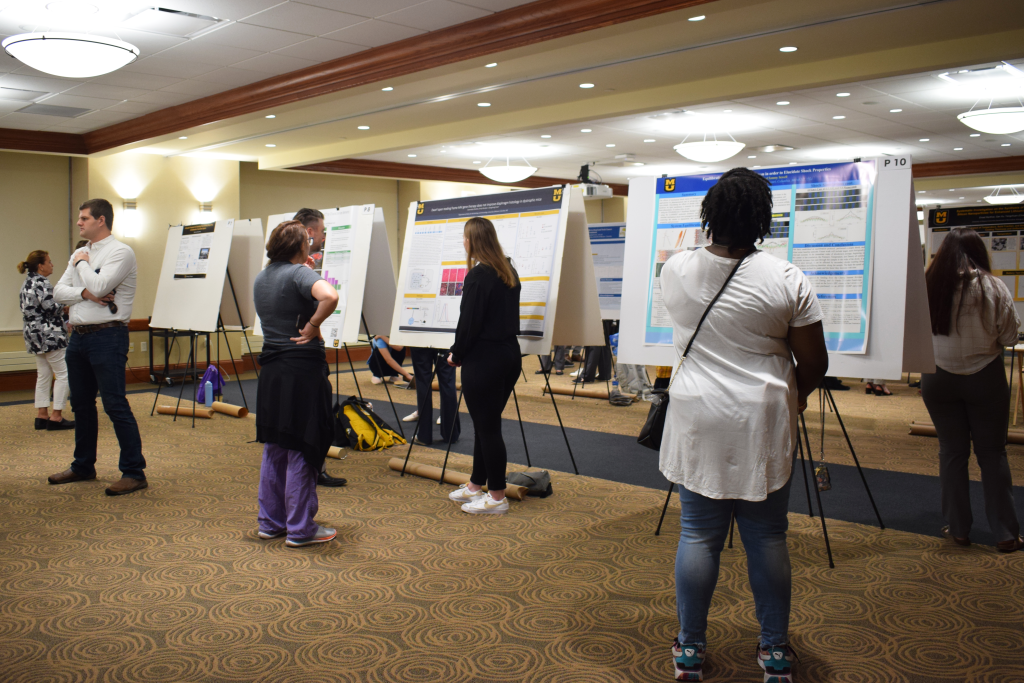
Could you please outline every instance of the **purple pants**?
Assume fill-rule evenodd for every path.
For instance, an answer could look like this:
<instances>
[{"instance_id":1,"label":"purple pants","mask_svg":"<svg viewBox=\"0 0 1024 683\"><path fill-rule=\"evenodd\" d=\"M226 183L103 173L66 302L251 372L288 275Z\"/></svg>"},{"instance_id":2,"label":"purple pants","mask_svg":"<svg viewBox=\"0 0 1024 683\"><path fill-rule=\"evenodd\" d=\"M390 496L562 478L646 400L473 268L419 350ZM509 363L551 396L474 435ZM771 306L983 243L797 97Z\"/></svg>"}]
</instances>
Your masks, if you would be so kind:
<instances>
[{"instance_id":1,"label":"purple pants","mask_svg":"<svg viewBox=\"0 0 1024 683\"><path fill-rule=\"evenodd\" d=\"M318 511L318 499L316 489L317 478L319 473L306 462L301 452L283 448L275 444L265 443L259 486L259 530L271 534L276 534L286 529L288 539L297 540L310 538L316 533L317 525L313 520Z\"/></svg>"}]
</instances>

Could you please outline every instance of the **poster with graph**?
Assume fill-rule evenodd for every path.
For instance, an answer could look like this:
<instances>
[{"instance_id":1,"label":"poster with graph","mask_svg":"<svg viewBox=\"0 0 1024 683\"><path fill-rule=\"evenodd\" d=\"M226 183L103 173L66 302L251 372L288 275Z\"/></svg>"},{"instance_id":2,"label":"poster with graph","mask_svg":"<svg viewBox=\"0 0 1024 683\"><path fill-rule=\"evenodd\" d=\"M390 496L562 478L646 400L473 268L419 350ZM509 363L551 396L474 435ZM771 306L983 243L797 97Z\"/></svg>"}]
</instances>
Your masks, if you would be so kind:
<instances>
[{"instance_id":1,"label":"poster with graph","mask_svg":"<svg viewBox=\"0 0 1024 683\"><path fill-rule=\"evenodd\" d=\"M828 351L836 353L863 354L866 348L870 321L873 205L877 174L876 161L764 169L758 172L772 183L773 210L771 235L757 247L773 256L789 260L806 274L812 283L824 313L823 323ZM700 205L707 192L718 180L721 174L657 179L656 185L644 343L650 346L672 346L672 324L662 298L660 276L664 262L680 251L701 248L710 243L700 228Z\"/></svg>"}]
</instances>

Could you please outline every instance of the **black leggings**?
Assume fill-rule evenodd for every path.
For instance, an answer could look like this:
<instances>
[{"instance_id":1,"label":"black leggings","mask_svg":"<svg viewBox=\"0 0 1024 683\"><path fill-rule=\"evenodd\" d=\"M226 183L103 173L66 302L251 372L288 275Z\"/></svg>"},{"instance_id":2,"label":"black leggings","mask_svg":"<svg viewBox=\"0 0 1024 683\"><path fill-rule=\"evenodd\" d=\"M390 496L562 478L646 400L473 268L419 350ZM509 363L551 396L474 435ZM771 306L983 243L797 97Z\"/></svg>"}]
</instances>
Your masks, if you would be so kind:
<instances>
[{"instance_id":1,"label":"black leggings","mask_svg":"<svg viewBox=\"0 0 1024 683\"><path fill-rule=\"evenodd\" d=\"M507 343L478 342L463 361L461 378L466 405L472 419L475 433L473 469L470 481L477 486L486 485L492 491L504 491L506 484L505 478L507 461L507 453L501 431L501 416L521 372L522 364L519 345L514 338Z\"/></svg>"}]
</instances>

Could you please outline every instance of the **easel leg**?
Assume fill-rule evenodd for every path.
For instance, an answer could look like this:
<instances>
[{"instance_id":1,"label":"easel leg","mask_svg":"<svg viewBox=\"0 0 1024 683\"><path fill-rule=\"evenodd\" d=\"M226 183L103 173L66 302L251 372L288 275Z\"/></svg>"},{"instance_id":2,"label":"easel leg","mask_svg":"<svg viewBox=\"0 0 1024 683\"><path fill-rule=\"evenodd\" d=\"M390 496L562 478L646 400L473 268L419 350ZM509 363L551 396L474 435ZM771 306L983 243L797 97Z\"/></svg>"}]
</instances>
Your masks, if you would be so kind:
<instances>
[{"instance_id":1,"label":"easel leg","mask_svg":"<svg viewBox=\"0 0 1024 683\"><path fill-rule=\"evenodd\" d=\"M182 400L185 382L184 381L188 368L188 363L191 363L193 359L193 342L194 336L190 334L190 351L185 371L182 377L182 384L179 392L179 396L175 414L171 422L176 422L177 414L177 410L180 406ZM169 371L165 366L165 373Z\"/></svg>"},{"instance_id":2,"label":"easel leg","mask_svg":"<svg viewBox=\"0 0 1024 683\"><path fill-rule=\"evenodd\" d=\"M220 316L218 319L219 331L224 337L225 345L228 350L235 376L237 382L243 399L243 405L248 409L247 401L237 365L233 357L233 353L230 347L226 329ZM219 342L220 338L218 335L218 365L219 363Z\"/></svg>"},{"instance_id":3,"label":"easel leg","mask_svg":"<svg viewBox=\"0 0 1024 683\"><path fill-rule=\"evenodd\" d=\"M454 428L450 433L441 475L439 481L439 485L444 483L444 477L452 443L452 437L454 433ZM458 414L461 404L463 392L460 390L456 408L456 414Z\"/></svg>"},{"instance_id":4,"label":"easel leg","mask_svg":"<svg viewBox=\"0 0 1024 683\"><path fill-rule=\"evenodd\" d=\"M671 499L674 490L675 484L674 482L670 482L670 484L661 515L654 535L659 536L666 513L668 505Z\"/></svg>"},{"instance_id":5,"label":"easel leg","mask_svg":"<svg viewBox=\"0 0 1024 683\"><path fill-rule=\"evenodd\" d=\"M728 548L731 549L733 548L733 534L736 521L736 507L734 503L733 509L731 514L729 531L728 540Z\"/></svg>"},{"instance_id":6,"label":"easel leg","mask_svg":"<svg viewBox=\"0 0 1024 683\"><path fill-rule=\"evenodd\" d=\"M387 381L384 382L384 387L395 416L397 426L399 426L401 436L405 439L404 430L396 408L390 395ZM369 331L365 318L365 314L361 313L361 319L365 332L369 340L373 338ZM347 346L346 348L346 354L347 352Z\"/></svg>"},{"instance_id":7,"label":"easel leg","mask_svg":"<svg viewBox=\"0 0 1024 683\"><path fill-rule=\"evenodd\" d=\"M543 374L548 391L563 435L570 457L574 469L574 473L578 475L579 473L563 423L549 382L550 370Z\"/></svg>"},{"instance_id":8,"label":"easel leg","mask_svg":"<svg viewBox=\"0 0 1024 683\"><path fill-rule=\"evenodd\" d=\"M854 461L868 497L881 529L886 528L881 518L872 494L865 477L862 468L840 414L831 391L828 387L824 387L825 395L838 420Z\"/></svg>"},{"instance_id":9,"label":"easel leg","mask_svg":"<svg viewBox=\"0 0 1024 683\"><path fill-rule=\"evenodd\" d=\"M195 353L193 357L193 392L197 391L198 387L198 375L197 371L198 357L198 333L196 333L194 337ZM194 401L193 409L192 426L193 430L195 428L196 412L196 403ZM209 341L209 337L207 335L207 342ZM207 345L207 349L209 353L209 348Z\"/></svg>"},{"instance_id":10,"label":"easel leg","mask_svg":"<svg viewBox=\"0 0 1024 683\"><path fill-rule=\"evenodd\" d=\"M798 426L797 442L797 446L794 450L793 460L795 465L797 450L799 449L801 467L808 507L808 515L813 518L815 516L812 505L806 465L802 448L799 448L801 444L799 428Z\"/></svg>"},{"instance_id":11,"label":"easel leg","mask_svg":"<svg viewBox=\"0 0 1024 683\"><path fill-rule=\"evenodd\" d=\"M361 392L356 374L347 345L343 343L343 347L344 347L350 368L355 384L360 400L363 398Z\"/></svg>"},{"instance_id":12,"label":"easel leg","mask_svg":"<svg viewBox=\"0 0 1024 683\"><path fill-rule=\"evenodd\" d=\"M401 473L401 477L405 475L407 465L409 461L416 437L416 432L414 431L413 435L408 439L409 447L403 466ZM433 368L429 385L432 387L433 382L436 375L438 365L435 361ZM421 414L417 421L417 431L421 420L424 418ZM450 435L450 439L454 432L454 423ZM459 397L459 403L461 403L461 391ZM458 405L456 411L456 418L458 415ZM451 444L449 442L449 450Z\"/></svg>"},{"instance_id":13,"label":"easel leg","mask_svg":"<svg viewBox=\"0 0 1024 683\"><path fill-rule=\"evenodd\" d=\"M512 392L516 407L518 420L522 435L527 462L528 467L532 467L532 465L529 454L526 438L516 394L514 386Z\"/></svg>"},{"instance_id":14,"label":"easel leg","mask_svg":"<svg viewBox=\"0 0 1024 683\"><path fill-rule=\"evenodd\" d=\"M830 569L835 567L830 545L825 518L821 502L820 491L815 483L814 490L818 508L829 565ZM809 437L804 417L801 414L800 419L802 426L807 449L808 456L813 474L813 460L810 456L811 452Z\"/></svg>"}]
</instances>

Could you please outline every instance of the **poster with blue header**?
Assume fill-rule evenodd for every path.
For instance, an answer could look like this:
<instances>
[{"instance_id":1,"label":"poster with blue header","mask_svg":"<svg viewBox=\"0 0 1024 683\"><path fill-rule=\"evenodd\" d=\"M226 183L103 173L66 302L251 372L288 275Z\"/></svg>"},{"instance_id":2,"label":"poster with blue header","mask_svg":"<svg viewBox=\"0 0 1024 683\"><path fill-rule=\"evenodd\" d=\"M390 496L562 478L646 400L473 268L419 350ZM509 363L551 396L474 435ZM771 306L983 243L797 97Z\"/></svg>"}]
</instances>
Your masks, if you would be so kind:
<instances>
[{"instance_id":1,"label":"poster with blue header","mask_svg":"<svg viewBox=\"0 0 1024 683\"><path fill-rule=\"evenodd\" d=\"M877 169L874 160L860 162L781 167L756 170L772 184L773 210L771 234L757 248L776 257L788 260L801 269L813 285L824 315L823 324L828 351L838 353L861 354L866 352L870 318L873 214ZM721 173L658 179L656 188L655 225L651 249L651 281L649 285L645 335L645 345L672 345L672 324L661 295L660 272L666 261L678 252L706 247L710 242L700 227L700 205L707 192L717 181Z\"/></svg>"}]
</instances>

